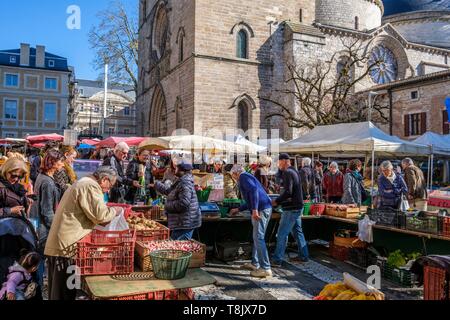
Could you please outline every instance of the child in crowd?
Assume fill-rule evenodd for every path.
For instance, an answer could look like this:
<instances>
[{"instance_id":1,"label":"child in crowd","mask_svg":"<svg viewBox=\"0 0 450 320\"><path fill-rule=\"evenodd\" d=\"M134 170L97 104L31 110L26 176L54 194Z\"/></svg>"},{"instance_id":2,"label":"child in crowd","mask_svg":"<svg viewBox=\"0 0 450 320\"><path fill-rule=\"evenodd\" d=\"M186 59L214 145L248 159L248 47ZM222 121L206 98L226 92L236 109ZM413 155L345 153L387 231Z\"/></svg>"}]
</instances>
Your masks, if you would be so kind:
<instances>
[{"instance_id":1,"label":"child in crowd","mask_svg":"<svg viewBox=\"0 0 450 320\"><path fill-rule=\"evenodd\" d=\"M30 252L26 253L24 251L22 257L14 265L10 267L6 282L4 282L0 291L0 300L26 300L32 298L36 292L36 284L33 282L32 273L36 272L40 263L41 259L40 255L35 252Z\"/></svg>"}]
</instances>

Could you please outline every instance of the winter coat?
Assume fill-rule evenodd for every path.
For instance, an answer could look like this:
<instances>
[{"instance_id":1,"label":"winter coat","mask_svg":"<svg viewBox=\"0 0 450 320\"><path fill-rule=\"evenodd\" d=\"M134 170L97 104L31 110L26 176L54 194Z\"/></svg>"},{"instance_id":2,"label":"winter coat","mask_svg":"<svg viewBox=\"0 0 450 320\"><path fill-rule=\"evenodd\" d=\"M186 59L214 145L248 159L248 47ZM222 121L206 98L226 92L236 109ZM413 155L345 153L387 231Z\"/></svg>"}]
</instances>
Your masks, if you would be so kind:
<instances>
[{"instance_id":1,"label":"winter coat","mask_svg":"<svg viewBox=\"0 0 450 320\"><path fill-rule=\"evenodd\" d=\"M42 253L45 246L50 229L52 225L57 206L60 199L60 190L52 177L42 173L38 175L35 185L35 194L37 197L31 208L30 216L39 220L39 225L38 232L39 238L40 253Z\"/></svg>"},{"instance_id":2,"label":"winter coat","mask_svg":"<svg viewBox=\"0 0 450 320\"><path fill-rule=\"evenodd\" d=\"M28 285L32 280L32 275L25 269L21 265L16 262L14 265L9 267L9 271L6 282L2 284L0 291L0 301L7 293L11 293L15 294L17 290L24 291Z\"/></svg>"},{"instance_id":3,"label":"winter coat","mask_svg":"<svg viewBox=\"0 0 450 320\"><path fill-rule=\"evenodd\" d=\"M56 212L46 245L45 250L45 255L50 256L70 258L73 254L73 245L91 232L96 225L107 223L113 220L116 215L115 209L106 206L103 197L103 192L98 182L91 177L84 177L71 186L64 195Z\"/></svg>"},{"instance_id":4,"label":"winter coat","mask_svg":"<svg viewBox=\"0 0 450 320\"><path fill-rule=\"evenodd\" d=\"M423 172L416 166L413 165L408 167L404 171L404 176L406 184L408 188L409 195L413 197L413 199L420 200L426 200L428 195L427 190L426 183Z\"/></svg>"},{"instance_id":5,"label":"winter coat","mask_svg":"<svg viewBox=\"0 0 450 320\"><path fill-rule=\"evenodd\" d=\"M156 198L156 193L153 188L148 187L149 184L154 184L154 178L152 172L152 166L147 163L140 163L138 159L134 159L128 164L126 172L126 176L128 180L135 181L139 181L140 177L139 176L139 168L141 164L145 166L145 174L144 174L146 189L146 193L150 193L151 198ZM126 195L125 200L129 202L134 202L135 200L138 189L133 186L130 186Z\"/></svg>"},{"instance_id":6,"label":"winter coat","mask_svg":"<svg viewBox=\"0 0 450 320\"><path fill-rule=\"evenodd\" d=\"M26 197L26 190L21 186L17 187L22 191L19 191L20 194L14 192L10 189L3 183L0 180L0 216L7 215L11 214L10 209L19 206L23 206L27 212L28 206L28 201Z\"/></svg>"},{"instance_id":7,"label":"winter coat","mask_svg":"<svg viewBox=\"0 0 450 320\"><path fill-rule=\"evenodd\" d=\"M127 186L132 186L133 180L128 179L124 172L122 162L114 155L105 159L103 165L112 167L116 170L118 174L116 183L113 188L112 187L109 196L110 202L117 203L124 203L125 199Z\"/></svg>"},{"instance_id":8,"label":"winter coat","mask_svg":"<svg viewBox=\"0 0 450 320\"><path fill-rule=\"evenodd\" d=\"M355 204L360 206L362 203L361 185L362 181L362 176L359 180L359 176L358 179L353 172L349 172L344 175L343 192L342 204Z\"/></svg>"},{"instance_id":9,"label":"winter coat","mask_svg":"<svg viewBox=\"0 0 450 320\"><path fill-rule=\"evenodd\" d=\"M296 211L304 209L304 204L303 200L304 198L302 190L302 180L298 171L294 167L290 167L284 171L282 171L283 177L282 176L283 191L280 196L276 199L276 203L282 206L283 209L287 211Z\"/></svg>"},{"instance_id":10,"label":"winter coat","mask_svg":"<svg viewBox=\"0 0 450 320\"><path fill-rule=\"evenodd\" d=\"M388 208L399 209L402 195L408 195L408 188L404 180L401 175L397 174L393 183L391 183L384 175L380 175L378 182L378 191L380 198L380 208Z\"/></svg>"},{"instance_id":11,"label":"winter coat","mask_svg":"<svg viewBox=\"0 0 450 320\"><path fill-rule=\"evenodd\" d=\"M323 181L323 188L325 197L342 197L343 195L343 190L344 176L342 172L338 171L337 171L335 175L330 172L325 173Z\"/></svg>"},{"instance_id":12,"label":"winter coat","mask_svg":"<svg viewBox=\"0 0 450 320\"><path fill-rule=\"evenodd\" d=\"M165 207L165 212L168 218L168 226L170 230L189 230L199 228L201 225L202 220L196 192L194 186L194 179L192 174L187 174L179 178L172 186L166 187L162 182L156 182L155 187L158 192L167 196Z\"/></svg>"},{"instance_id":13,"label":"winter coat","mask_svg":"<svg viewBox=\"0 0 450 320\"><path fill-rule=\"evenodd\" d=\"M313 168L309 166L301 168L300 173L301 181L302 185L303 197L305 200L309 198L312 199L315 197L315 177Z\"/></svg>"}]
</instances>

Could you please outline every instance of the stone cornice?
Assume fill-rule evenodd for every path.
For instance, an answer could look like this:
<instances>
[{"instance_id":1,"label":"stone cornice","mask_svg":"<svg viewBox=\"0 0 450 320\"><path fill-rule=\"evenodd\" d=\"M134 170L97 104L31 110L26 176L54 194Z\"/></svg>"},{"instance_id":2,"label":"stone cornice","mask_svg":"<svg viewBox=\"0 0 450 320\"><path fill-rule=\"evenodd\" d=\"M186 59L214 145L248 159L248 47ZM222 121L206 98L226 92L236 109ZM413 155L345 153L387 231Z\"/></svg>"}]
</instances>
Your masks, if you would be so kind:
<instances>
[{"instance_id":1,"label":"stone cornice","mask_svg":"<svg viewBox=\"0 0 450 320\"><path fill-rule=\"evenodd\" d=\"M374 38L380 34L384 31L390 29L391 31L390 35L402 43L403 46L407 49L412 49L424 52L431 53L436 53L444 55L450 55L450 50L436 47L429 46L411 42L407 40L396 30L394 26L388 23L374 30L366 32L325 25L317 23L313 25L320 29L319 30L325 34L335 35L342 36L348 36L361 39L362 40L366 40Z\"/></svg>"}]
</instances>

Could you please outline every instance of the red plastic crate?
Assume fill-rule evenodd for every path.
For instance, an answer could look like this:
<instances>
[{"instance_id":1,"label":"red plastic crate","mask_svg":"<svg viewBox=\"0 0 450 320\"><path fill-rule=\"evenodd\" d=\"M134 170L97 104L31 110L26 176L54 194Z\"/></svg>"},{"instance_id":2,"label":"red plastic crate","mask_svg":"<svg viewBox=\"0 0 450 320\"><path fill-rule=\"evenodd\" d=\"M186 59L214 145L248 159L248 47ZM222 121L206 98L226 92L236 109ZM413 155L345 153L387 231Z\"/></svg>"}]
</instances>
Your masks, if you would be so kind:
<instances>
[{"instance_id":1,"label":"red plastic crate","mask_svg":"<svg viewBox=\"0 0 450 320\"><path fill-rule=\"evenodd\" d=\"M345 261L348 260L349 256L349 252L350 248L336 245L332 242L330 242L329 252L330 256L337 260L341 261Z\"/></svg>"},{"instance_id":2,"label":"red plastic crate","mask_svg":"<svg viewBox=\"0 0 450 320\"><path fill-rule=\"evenodd\" d=\"M445 208L450 208L450 199L440 198L429 198L428 202L428 206L438 207Z\"/></svg>"},{"instance_id":3,"label":"red plastic crate","mask_svg":"<svg viewBox=\"0 0 450 320\"><path fill-rule=\"evenodd\" d=\"M80 269L80 275L104 275L129 274L134 271L134 253L136 238L136 230L131 230L116 232L106 232L95 230L78 242L76 250L76 264Z\"/></svg>"},{"instance_id":4,"label":"red plastic crate","mask_svg":"<svg viewBox=\"0 0 450 320\"><path fill-rule=\"evenodd\" d=\"M442 235L448 237L450 237L450 218L448 217L443 217L442 222Z\"/></svg>"},{"instance_id":5,"label":"red plastic crate","mask_svg":"<svg viewBox=\"0 0 450 320\"><path fill-rule=\"evenodd\" d=\"M132 215L132 206L127 204L120 204L112 203L108 203L107 206L110 207L119 207L124 209L124 214L125 218L128 218L131 213Z\"/></svg>"},{"instance_id":6,"label":"red plastic crate","mask_svg":"<svg viewBox=\"0 0 450 320\"><path fill-rule=\"evenodd\" d=\"M424 268L424 300L450 300L450 284L446 280L446 273L445 269L426 266Z\"/></svg>"},{"instance_id":7,"label":"red plastic crate","mask_svg":"<svg viewBox=\"0 0 450 320\"><path fill-rule=\"evenodd\" d=\"M169 240L170 236L170 229L169 229L163 225L157 222L153 222L158 225L159 229L149 230L137 230L136 233L136 240L138 241L145 242L156 241ZM130 216L137 216L143 218L146 216L142 213L131 212Z\"/></svg>"},{"instance_id":8,"label":"red plastic crate","mask_svg":"<svg viewBox=\"0 0 450 320\"><path fill-rule=\"evenodd\" d=\"M185 289L183 290L171 290L155 292L150 292L150 293L131 296L121 297L109 299L114 301L145 300L179 300L183 297L189 300L194 300L194 294L192 289Z\"/></svg>"},{"instance_id":9,"label":"red plastic crate","mask_svg":"<svg viewBox=\"0 0 450 320\"><path fill-rule=\"evenodd\" d=\"M324 204L312 204L310 208L310 215L315 216L320 216L324 214L326 209L326 205Z\"/></svg>"}]
</instances>

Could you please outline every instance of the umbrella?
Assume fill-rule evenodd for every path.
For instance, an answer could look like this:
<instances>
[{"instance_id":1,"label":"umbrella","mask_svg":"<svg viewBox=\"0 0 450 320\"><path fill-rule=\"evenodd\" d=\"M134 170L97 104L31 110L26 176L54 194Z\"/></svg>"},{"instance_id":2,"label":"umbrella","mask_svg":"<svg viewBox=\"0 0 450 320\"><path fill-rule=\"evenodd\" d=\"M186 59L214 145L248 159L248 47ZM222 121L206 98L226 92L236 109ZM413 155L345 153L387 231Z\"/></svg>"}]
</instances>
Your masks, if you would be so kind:
<instances>
[{"instance_id":1,"label":"umbrella","mask_svg":"<svg viewBox=\"0 0 450 320\"><path fill-rule=\"evenodd\" d=\"M86 144L92 146L94 146L98 144L101 140L97 139L85 139L81 141L82 144Z\"/></svg>"},{"instance_id":2,"label":"umbrella","mask_svg":"<svg viewBox=\"0 0 450 320\"><path fill-rule=\"evenodd\" d=\"M123 142L127 143L129 147L130 146L138 146L141 142L145 140L145 138L137 137L128 138L124 137L110 137L96 144L96 147L101 148L114 148L118 143Z\"/></svg>"},{"instance_id":3,"label":"umbrella","mask_svg":"<svg viewBox=\"0 0 450 320\"><path fill-rule=\"evenodd\" d=\"M169 149L169 141L164 139L158 138L147 138L139 144L139 149L154 150L160 150Z\"/></svg>"},{"instance_id":4,"label":"umbrella","mask_svg":"<svg viewBox=\"0 0 450 320\"><path fill-rule=\"evenodd\" d=\"M43 134L45 135L29 136L28 135L27 139L29 143L34 145L35 144L42 143L48 141L64 141L64 137L60 135L56 134Z\"/></svg>"},{"instance_id":5,"label":"umbrella","mask_svg":"<svg viewBox=\"0 0 450 320\"><path fill-rule=\"evenodd\" d=\"M95 146L94 146L87 144L83 143L79 145L78 148L79 149L95 149Z\"/></svg>"}]
</instances>

